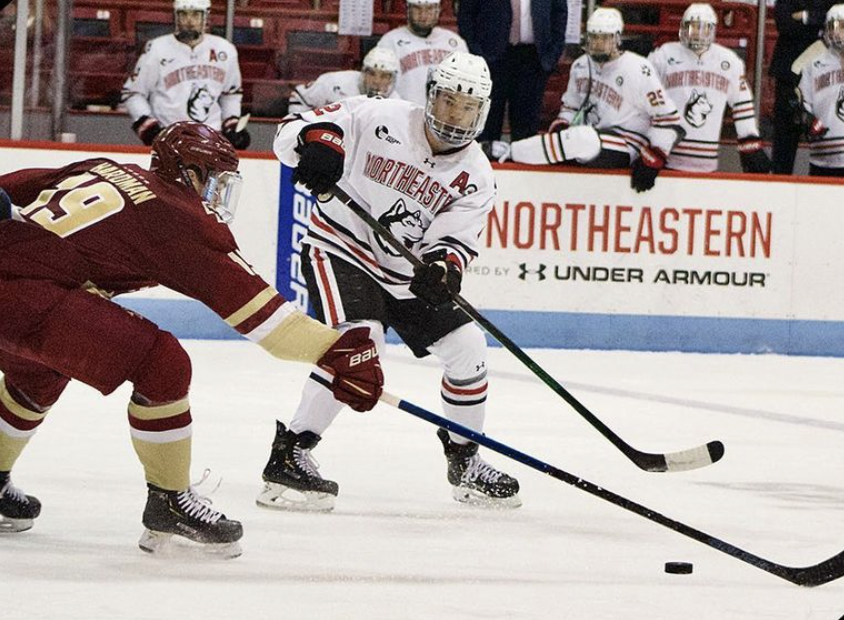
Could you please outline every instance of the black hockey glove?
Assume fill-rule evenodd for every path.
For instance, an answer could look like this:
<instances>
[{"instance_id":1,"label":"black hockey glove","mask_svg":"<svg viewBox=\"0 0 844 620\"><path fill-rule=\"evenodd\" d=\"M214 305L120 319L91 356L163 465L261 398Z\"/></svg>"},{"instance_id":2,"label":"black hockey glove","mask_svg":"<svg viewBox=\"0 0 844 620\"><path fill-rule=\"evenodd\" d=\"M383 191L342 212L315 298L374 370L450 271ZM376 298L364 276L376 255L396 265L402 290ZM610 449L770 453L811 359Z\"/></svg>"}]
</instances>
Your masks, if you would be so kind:
<instances>
[{"instance_id":1,"label":"black hockey glove","mask_svg":"<svg viewBox=\"0 0 844 620\"><path fill-rule=\"evenodd\" d=\"M639 158L634 161L632 165L631 176L631 187L637 192L643 192L652 189L659 172L665 167L667 156L662 150L657 148L643 147L640 152Z\"/></svg>"},{"instance_id":2,"label":"black hockey glove","mask_svg":"<svg viewBox=\"0 0 844 620\"><path fill-rule=\"evenodd\" d=\"M12 211L12 205L11 200L7 193L0 187L0 221L11 219Z\"/></svg>"},{"instance_id":3,"label":"black hockey glove","mask_svg":"<svg viewBox=\"0 0 844 620\"><path fill-rule=\"evenodd\" d=\"M825 136L829 130L817 117L804 109L801 127L801 131L804 138L809 142L814 142L819 140Z\"/></svg>"},{"instance_id":4,"label":"black hockey glove","mask_svg":"<svg viewBox=\"0 0 844 620\"><path fill-rule=\"evenodd\" d=\"M158 121L153 117L147 116L143 116L133 123L132 128L144 144L148 146L152 145L155 138L162 130L163 128Z\"/></svg>"},{"instance_id":5,"label":"black hockey glove","mask_svg":"<svg viewBox=\"0 0 844 620\"><path fill-rule=\"evenodd\" d=\"M251 142L251 137L245 127L242 131L237 131L237 126L240 119L234 116L225 120L222 126L222 132L224 136L232 145L235 149L242 150L247 149Z\"/></svg>"},{"instance_id":6,"label":"black hockey glove","mask_svg":"<svg viewBox=\"0 0 844 620\"><path fill-rule=\"evenodd\" d=\"M452 296L459 293L461 288L462 273L456 258L452 255L447 255L445 249L427 253L422 256L423 265L414 267L414 275L409 288L410 292L433 307L439 307L452 301Z\"/></svg>"},{"instance_id":7,"label":"black hockey glove","mask_svg":"<svg viewBox=\"0 0 844 620\"><path fill-rule=\"evenodd\" d=\"M753 136L744 138L738 141L738 148L743 172L747 173L768 174L771 170L771 163L769 158L763 149L762 140L758 137Z\"/></svg>"},{"instance_id":8,"label":"black hockey glove","mask_svg":"<svg viewBox=\"0 0 844 620\"><path fill-rule=\"evenodd\" d=\"M300 157L299 163L293 174L292 179L294 183L300 183L306 187L315 195L326 193L342 178L345 158L345 152L343 142L344 131L337 125L329 122L323 122L307 125L300 131L296 151Z\"/></svg>"}]
</instances>

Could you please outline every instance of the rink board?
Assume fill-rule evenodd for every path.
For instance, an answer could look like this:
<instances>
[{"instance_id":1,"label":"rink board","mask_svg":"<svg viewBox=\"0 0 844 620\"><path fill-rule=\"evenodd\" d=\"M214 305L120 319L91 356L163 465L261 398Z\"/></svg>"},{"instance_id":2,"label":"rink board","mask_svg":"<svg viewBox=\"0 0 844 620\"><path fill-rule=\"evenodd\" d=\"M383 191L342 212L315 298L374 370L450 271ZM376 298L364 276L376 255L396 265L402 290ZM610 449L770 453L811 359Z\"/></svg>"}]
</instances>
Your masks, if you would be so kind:
<instances>
[{"instance_id":1,"label":"rink board","mask_svg":"<svg viewBox=\"0 0 844 620\"><path fill-rule=\"evenodd\" d=\"M463 296L521 346L534 347L844 355L844 292L839 284L844 263L842 184L784 177L661 175L653 191L642 194L631 192L627 174L550 170L504 165L495 170L500 193L482 240L482 251L464 279ZM268 155L249 155L243 158L244 189L233 231L246 257L260 273L300 306L308 303L299 263L300 241L305 231L312 199L289 184L289 172ZM233 338L238 336L204 306L162 288L129 295L122 301L184 338ZM53 167L96 155L147 166L148 156L143 149L26 144L12 148L8 142L0 142L0 173L23 167Z\"/></svg>"}]
</instances>

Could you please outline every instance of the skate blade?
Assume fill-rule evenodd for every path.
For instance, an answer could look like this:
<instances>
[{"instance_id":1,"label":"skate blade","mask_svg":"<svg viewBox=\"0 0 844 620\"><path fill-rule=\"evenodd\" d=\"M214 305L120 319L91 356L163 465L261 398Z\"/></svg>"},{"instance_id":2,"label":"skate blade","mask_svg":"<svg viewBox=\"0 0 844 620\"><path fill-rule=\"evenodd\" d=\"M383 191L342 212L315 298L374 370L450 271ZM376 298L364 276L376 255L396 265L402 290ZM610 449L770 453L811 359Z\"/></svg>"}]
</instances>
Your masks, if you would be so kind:
<instances>
[{"instance_id":1,"label":"skate blade","mask_svg":"<svg viewBox=\"0 0 844 620\"><path fill-rule=\"evenodd\" d=\"M477 507L489 509L512 509L520 507L522 503L518 494L504 498L496 498L488 496L474 489L462 486L452 487L452 496L458 502Z\"/></svg>"},{"instance_id":2,"label":"skate blade","mask_svg":"<svg viewBox=\"0 0 844 620\"><path fill-rule=\"evenodd\" d=\"M327 512L334 509L335 496L328 493L299 491L277 483L265 482L263 489L256 499L256 504L260 506L280 510L307 512Z\"/></svg>"},{"instance_id":3,"label":"skate blade","mask_svg":"<svg viewBox=\"0 0 844 620\"><path fill-rule=\"evenodd\" d=\"M145 530L138 543L140 549L156 557L163 558L185 558L189 559L202 558L232 559L241 555L242 551L239 542L221 543L199 543L174 534Z\"/></svg>"},{"instance_id":4,"label":"skate blade","mask_svg":"<svg viewBox=\"0 0 844 620\"><path fill-rule=\"evenodd\" d=\"M13 519L0 515L0 534L7 533L16 533L26 531L33 527L34 519Z\"/></svg>"}]
</instances>

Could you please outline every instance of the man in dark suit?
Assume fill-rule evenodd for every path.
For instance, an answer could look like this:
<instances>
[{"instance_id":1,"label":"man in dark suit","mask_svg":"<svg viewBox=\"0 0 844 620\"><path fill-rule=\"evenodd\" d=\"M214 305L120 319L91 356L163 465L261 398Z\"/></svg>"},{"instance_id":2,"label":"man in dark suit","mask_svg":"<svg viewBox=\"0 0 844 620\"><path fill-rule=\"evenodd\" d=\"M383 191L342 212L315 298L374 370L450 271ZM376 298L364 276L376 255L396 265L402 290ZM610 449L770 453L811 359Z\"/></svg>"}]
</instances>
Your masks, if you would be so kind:
<instances>
[{"instance_id":1,"label":"man in dark suit","mask_svg":"<svg viewBox=\"0 0 844 620\"><path fill-rule=\"evenodd\" d=\"M511 140L520 140L538 133L543 95L549 75L555 68L564 49L568 10L566 0L461 0L458 12L458 31L465 39L471 52L484 57L489 66L493 83L490 112L483 132L477 139L482 142L500 140L505 108L508 101Z\"/></svg>"},{"instance_id":2,"label":"man in dark suit","mask_svg":"<svg viewBox=\"0 0 844 620\"><path fill-rule=\"evenodd\" d=\"M776 82L773 128L772 172L776 174L792 174L800 132L799 124L795 122L795 112L799 109L795 90L801 77L792 71L792 63L811 45L820 38L820 31L823 26L826 13L836 1L832 0L777 0L775 7L775 16L778 34L769 71Z\"/></svg>"}]
</instances>

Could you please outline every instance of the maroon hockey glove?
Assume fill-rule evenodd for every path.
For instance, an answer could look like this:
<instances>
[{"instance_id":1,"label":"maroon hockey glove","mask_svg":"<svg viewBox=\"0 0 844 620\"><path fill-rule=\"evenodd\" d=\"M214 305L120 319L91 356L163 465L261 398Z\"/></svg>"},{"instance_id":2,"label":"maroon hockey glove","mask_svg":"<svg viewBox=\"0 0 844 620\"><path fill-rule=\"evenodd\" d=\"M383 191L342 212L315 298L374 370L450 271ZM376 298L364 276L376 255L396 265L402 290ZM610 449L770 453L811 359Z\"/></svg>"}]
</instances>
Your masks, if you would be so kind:
<instances>
[{"instance_id":1,"label":"maroon hockey glove","mask_svg":"<svg viewBox=\"0 0 844 620\"><path fill-rule=\"evenodd\" d=\"M241 131L237 131L237 126L240 118L234 116L225 120L222 126L222 132L225 138L227 138L234 148L240 150L247 149L251 142L251 136L245 128Z\"/></svg>"},{"instance_id":2,"label":"maroon hockey glove","mask_svg":"<svg viewBox=\"0 0 844 620\"><path fill-rule=\"evenodd\" d=\"M631 176L631 187L637 192L643 192L652 189L659 171L665 167L667 156L662 150L657 148L643 147L640 152L639 158L634 161L632 165Z\"/></svg>"},{"instance_id":3,"label":"maroon hockey glove","mask_svg":"<svg viewBox=\"0 0 844 620\"><path fill-rule=\"evenodd\" d=\"M770 173L772 163L763 149L762 140L755 136L739 139L738 144L738 148L743 172L748 173L766 174Z\"/></svg>"},{"instance_id":4,"label":"maroon hockey glove","mask_svg":"<svg viewBox=\"0 0 844 620\"><path fill-rule=\"evenodd\" d=\"M451 302L454 295L459 293L461 288L462 274L458 260L453 254L447 255L445 249L427 253L422 256L423 265L414 267L414 275L409 288L410 292L431 306L438 307Z\"/></svg>"},{"instance_id":5,"label":"maroon hockey glove","mask_svg":"<svg viewBox=\"0 0 844 620\"><path fill-rule=\"evenodd\" d=\"M376 346L369 336L369 328L359 327L347 331L330 347L317 363L319 367L334 374L331 389L335 398L357 411L368 411L376 405L382 392L384 379Z\"/></svg>"},{"instance_id":6,"label":"maroon hockey glove","mask_svg":"<svg viewBox=\"0 0 844 620\"><path fill-rule=\"evenodd\" d=\"M302 184L310 190L312 194L317 195L328 192L342 178L345 158L345 152L343 142L344 132L338 125L328 122L309 124L300 131L296 151L300 156L300 161L292 176L293 182Z\"/></svg>"},{"instance_id":7,"label":"maroon hockey glove","mask_svg":"<svg viewBox=\"0 0 844 620\"><path fill-rule=\"evenodd\" d=\"M143 116L133 123L132 128L144 144L148 146L152 145L155 138L162 130L163 128L158 121L153 117L147 116Z\"/></svg>"}]
</instances>

